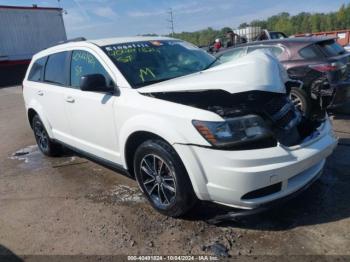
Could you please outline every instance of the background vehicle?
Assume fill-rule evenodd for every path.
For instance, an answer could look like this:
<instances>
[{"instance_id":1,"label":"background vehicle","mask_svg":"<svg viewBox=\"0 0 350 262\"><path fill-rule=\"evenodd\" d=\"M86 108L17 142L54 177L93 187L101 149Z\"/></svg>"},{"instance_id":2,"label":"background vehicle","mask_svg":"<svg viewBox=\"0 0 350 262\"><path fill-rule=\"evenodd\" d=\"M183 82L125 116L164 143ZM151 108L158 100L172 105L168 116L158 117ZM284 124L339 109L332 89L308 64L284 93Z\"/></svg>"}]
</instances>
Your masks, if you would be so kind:
<instances>
[{"instance_id":1,"label":"background vehicle","mask_svg":"<svg viewBox=\"0 0 350 262\"><path fill-rule=\"evenodd\" d=\"M19 84L22 82L27 68L33 55L42 50L67 39L62 14L63 10L59 8L38 7L34 4L32 7L12 6L0 6L0 86Z\"/></svg>"},{"instance_id":2,"label":"background vehicle","mask_svg":"<svg viewBox=\"0 0 350 262\"><path fill-rule=\"evenodd\" d=\"M271 31L266 30L259 27L245 27L247 28L236 29L232 31L228 31L226 35L216 36L221 40L222 44L222 48L220 48L220 52L228 48L237 46L242 44L247 43L258 41L263 41L275 39L281 39L288 38L283 32ZM214 47L214 41L206 47L201 47L205 50L210 53L216 53L218 49ZM232 33L231 40L228 34ZM229 40L231 43L230 45L226 45Z\"/></svg>"},{"instance_id":3,"label":"background vehicle","mask_svg":"<svg viewBox=\"0 0 350 262\"><path fill-rule=\"evenodd\" d=\"M212 66L216 61L214 57L190 44L179 40L168 38L134 37L70 42L47 49L34 56L23 84L23 93L28 117L40 150L48 156L59 155L62 144L107 165L121 168L136 178L141 189L153 207L162 213L171 216L184 215L198 199L217 202L230 206L251 209L265 205L304 189L320 176L327 156L332 152L336 142L328 119L314 121L304 118L287 97L280 65L275 58L261 52L247 56L233 65ZM236 81L235 75L242 81Z\"/></svg>"},{"instance_id":4,"label":"background vehicle","mask_svg":"<svg viewBox=\"0 0 350 262\"><path fill-rule=\"evenodd\" d=\"M266 29L262 29L261 27L245 27L247 28L242 28L234 30L234 32L247 40L247 42L262 41L266 40L281 39L287 38L287 36L282 32L270 31Z\"/></svg>"},{"instance_id":5,"label":"background vehicle","mask_svg":"<svg viewBox=\"0 0 350 262\"><path fill-rule=\"evenodd\" d=\"M258 49L270 49L280 61L287 71L291 79L304 82L302 88L298 86L292 86L290 95L295 104L307 115L318 112L320 109L333 108L338 107L346 103L350 97L350 81L348 72L349 58L350 54L345 51L333 38L294 38L290 39L282 39L260 42L254 42L231 49L225 50L216 54L220 62L227 62L238 58Z\"/></svg>"},{"instance_id":6,"label":"background vehicle","mask_svg":"<svg viewBox=\"0 0 350 262\"><path fill-rule=\"evenodd\" d=\"M294 37L330 37L336 39L337 43L344 47L349 45L350 43L350 30L336 30L334 31L329 31L319 32L307 33L295 34Z\"/></svg>"}]
</instances>

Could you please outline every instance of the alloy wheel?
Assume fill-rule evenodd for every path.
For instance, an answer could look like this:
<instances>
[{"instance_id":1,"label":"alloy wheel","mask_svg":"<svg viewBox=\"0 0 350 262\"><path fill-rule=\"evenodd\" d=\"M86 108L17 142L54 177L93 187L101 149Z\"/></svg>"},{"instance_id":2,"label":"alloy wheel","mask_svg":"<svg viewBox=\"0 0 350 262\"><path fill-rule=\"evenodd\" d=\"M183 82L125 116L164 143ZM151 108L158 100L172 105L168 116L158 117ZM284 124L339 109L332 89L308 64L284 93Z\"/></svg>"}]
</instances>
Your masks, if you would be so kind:
<instances>
[{"instance_id":1,"label":"alloy wheel","mask_svg":"<svg viewBox=\"0 0 350 262\"><path fill-rule=\"evenodd\" d=\"M299 97L295 94L291 93L290 96L290 98L293 103L295 107L301 111L303 111L303 104L301 98Z\"/></svg>"},{"instance_id":2,"label":"alloy wheel","mask_svg":"<svg viewBox=\"0 0 350 262\"><path fill-rule=\"evenodd\" d=\"M43 151L47 151L49 146L49 139L47 134L41 122L35 122L34 128L34 132L36 139L38 143L38 145Z\"/></svg>"},{"instance_id":3,"label":"alloy wheel","mask_svg":"<svg viewBox=\"0 0 350 262\"><path fill-rule=\"evenodd\" d=\"M144 157L141 161L140 170L142 177L142 181L143 185L149 196L155 204L162 206L167 206L173 203L175 199L176 195L176 184L175 175L173 171L169 167L165 161L158 156L153 154L149 154Z\"/></svg>"}]
</instances>

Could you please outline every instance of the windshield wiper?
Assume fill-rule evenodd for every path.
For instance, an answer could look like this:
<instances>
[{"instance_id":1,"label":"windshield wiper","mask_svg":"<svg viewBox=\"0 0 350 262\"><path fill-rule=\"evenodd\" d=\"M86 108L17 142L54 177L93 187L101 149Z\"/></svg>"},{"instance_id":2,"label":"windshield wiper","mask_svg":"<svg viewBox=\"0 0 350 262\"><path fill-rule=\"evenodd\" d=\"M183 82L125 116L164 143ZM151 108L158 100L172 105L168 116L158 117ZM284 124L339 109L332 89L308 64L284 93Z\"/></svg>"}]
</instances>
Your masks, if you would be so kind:
<instances>
[{"instance_id":1,"label":"windshield wiper","mask_svg":"<svg viewBox=\"0 0 350 262\"><path fill-rule=\"evenodd\" d=\"M208 66L203 69L203 70L207 70L208 69L218 61L219 59L217 56Z\"/></svg>"}]
</instances>

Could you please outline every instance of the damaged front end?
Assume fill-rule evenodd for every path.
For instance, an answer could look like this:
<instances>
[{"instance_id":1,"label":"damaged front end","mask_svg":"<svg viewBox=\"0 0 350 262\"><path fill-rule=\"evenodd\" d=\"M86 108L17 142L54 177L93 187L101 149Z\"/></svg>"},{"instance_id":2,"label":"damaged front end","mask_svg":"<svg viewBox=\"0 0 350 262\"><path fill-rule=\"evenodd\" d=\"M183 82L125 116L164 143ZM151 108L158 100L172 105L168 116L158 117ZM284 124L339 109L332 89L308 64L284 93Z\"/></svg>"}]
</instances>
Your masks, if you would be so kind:
<instances>
[{"instance_id":1,"label":"damaged front end","mask_svg":"<svg viewBox=\"0 0 350 262\"><path fill-rule=\"evenodd\" d=\"M232 94L222 90L207 90L203 91L170 92L148 93L147 95L160 99L206 110L213 112L221 116L226 122L217 122L193 121L194 125L204 138L211 143L213 147L230 150L245 150L272 147L277 146L277 143L290 147L301 144L307 140L317 136L317 128L321 125L321 121L306 119L294 106L286 94L263 91L250 91Z\"/></svg>"},{"instance_id":2,"label":"damaged front end","mask_svg":"<svg viewBox=\"0 0 350 262\"><path fill-rule=\"evenodd\" d=\"M301 144L307 140L317 136L317 130L324 118L319 120L305 118L288 97L288 76L285 70L278 61L271 53L256 51L244 57L195 74L166 82L143 88L138 92L152 97L213 112L222 117L225 121L214 122L198 120L192 122L197 131L215 148L231 150L243 150L273 147L279 144L290 147Z\"/></svg>"}]
</instances>

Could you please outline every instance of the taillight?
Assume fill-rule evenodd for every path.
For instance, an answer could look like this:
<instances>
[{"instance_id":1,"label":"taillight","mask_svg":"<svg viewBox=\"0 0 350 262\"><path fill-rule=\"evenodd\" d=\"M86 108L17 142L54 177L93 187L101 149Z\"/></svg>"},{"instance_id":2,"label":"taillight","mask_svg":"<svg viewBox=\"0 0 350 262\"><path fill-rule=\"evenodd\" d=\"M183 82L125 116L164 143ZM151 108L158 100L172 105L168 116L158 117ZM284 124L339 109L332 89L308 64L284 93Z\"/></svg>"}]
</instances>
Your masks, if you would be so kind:
<instances>
[{"instance_id":1,"label":"taillight","mask_svg":"<svg viewBox=\"0 0 350 262\"><path fill-rule=\"evenodd\" d=\"M309 67L317 71L322 72L328 72L335 71L339 69L337 65L338 64L333 63L331 64L323 64L309 65Z\"/></svg>"}]
</instances>

